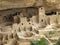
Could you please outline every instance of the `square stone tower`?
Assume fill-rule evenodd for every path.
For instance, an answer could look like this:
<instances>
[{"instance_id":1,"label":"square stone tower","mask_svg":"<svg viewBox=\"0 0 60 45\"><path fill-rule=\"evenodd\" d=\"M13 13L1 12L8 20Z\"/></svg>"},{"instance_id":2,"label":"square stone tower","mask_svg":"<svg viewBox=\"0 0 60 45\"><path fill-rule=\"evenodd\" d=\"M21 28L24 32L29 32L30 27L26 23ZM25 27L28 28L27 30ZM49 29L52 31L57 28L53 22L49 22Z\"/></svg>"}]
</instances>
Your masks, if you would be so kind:
<instances>
[{"instance_id":1,"label":"square stone tower","mask_svg":"<svg viewBox=\"0 0 60 45\"><path fill-rule=\"evenodd\" d=\"M39 12L38 19L39 17L38 21L39 19L39 24L42 25L46 25L46 18L45 11L44 7L40 7L39 10Z\"/></svg>"}]
</instances>

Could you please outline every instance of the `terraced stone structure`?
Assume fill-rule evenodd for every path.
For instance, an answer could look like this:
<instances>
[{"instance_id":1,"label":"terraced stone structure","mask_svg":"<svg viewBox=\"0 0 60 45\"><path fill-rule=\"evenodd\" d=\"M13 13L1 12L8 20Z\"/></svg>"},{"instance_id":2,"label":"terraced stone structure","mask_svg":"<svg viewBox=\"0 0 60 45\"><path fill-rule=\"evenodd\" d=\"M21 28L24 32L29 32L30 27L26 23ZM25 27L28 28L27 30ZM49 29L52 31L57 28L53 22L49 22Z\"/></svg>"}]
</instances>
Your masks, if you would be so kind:
<instances>
[{"instance_id":1,"label":"terraced stone structure","mask_svg":"<svg viewBox=\"0 0 60 45\"><path fill-rule=\"evenodd\" d=\"M30 45L31 40L36 40L42 38L39 36L43 33L41 32L40 34L39 30L42 29L46 28L47 25L55 24L59 29L60 27L60 10L59 12L60 8L59 4L60 5L59 3L60 1L58 0L59 1L55 0L16 0L18 1L14 0L16 1L12 0L13 1L7 0L0 0L1 3L0 4L1 5L0 8L0 36L1 34L0 39L0 45ZM43 32L44 35L46 32ZM23 42L25 43L22 43Z\"/></svg>"}]
</instances>

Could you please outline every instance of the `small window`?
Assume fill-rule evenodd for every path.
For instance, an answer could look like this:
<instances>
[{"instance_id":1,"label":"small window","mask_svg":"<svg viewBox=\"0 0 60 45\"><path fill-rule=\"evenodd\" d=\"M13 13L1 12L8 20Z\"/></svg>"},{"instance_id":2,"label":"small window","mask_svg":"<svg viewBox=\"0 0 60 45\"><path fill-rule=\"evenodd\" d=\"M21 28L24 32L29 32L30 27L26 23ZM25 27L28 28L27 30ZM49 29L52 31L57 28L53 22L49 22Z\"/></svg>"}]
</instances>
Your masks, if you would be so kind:
<instances>
[{"instance_id":1,"label":"small window","mask_svg":"<svg viewBox=\"0 0 60 45\"><path fill-rule=\"evenodd\" d=\"M31 24L30 22L29 24Z\"/></svg>"},{"instance_id":2,"label":"small window","mask_svg":"<svg viewBox=\"0 0 60 45\"><path fill-rule=\"evenodd\" d=\"M41 10L43 9L42 7Z\"/></svg>"},{"instance_id":3,"label":"small window","mask_svg":"<svg viewBox=\"0 0 60 45\"><path fill-rule=\"evenodd\" d=\"M23 26L23 23L22 24Z\"/></svg>"},{"instance_id":4,"label":"small window","mask_svg":"<svg viewBox=\"0 0 60 45\"><path fill-rule=\"evenodd\" d=\"M43 19L40 21L43 22Z\"/></svg>"},{"instance_id":5,"label":"small window","mask_svg":"<svg viewBox=\"0 0 60 45\"><path fill-rule=\"evenodd\" d=\"M28 23L30 20L28 17L27 19Z\"/></svg>"}]
</instances>

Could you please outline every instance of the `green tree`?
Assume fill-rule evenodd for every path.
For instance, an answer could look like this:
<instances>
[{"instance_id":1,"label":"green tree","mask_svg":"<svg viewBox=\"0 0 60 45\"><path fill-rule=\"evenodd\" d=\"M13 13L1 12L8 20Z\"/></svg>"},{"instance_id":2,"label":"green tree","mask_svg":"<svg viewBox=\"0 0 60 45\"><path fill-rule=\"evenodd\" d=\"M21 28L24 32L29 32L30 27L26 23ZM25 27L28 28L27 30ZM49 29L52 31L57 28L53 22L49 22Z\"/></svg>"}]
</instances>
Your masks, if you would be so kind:
<instances>
[{"instance_id":1,"label":"green tree","mask_svg":"<svg viewBox=\"0 0 60 45\"><path fill-rule=\"evenodd\" d=\"M34 42L33 40L31 45L48 45L48 41L44 38L42 38L38 41L39 40L35 41Z\"/></svg>"},{"instance_id":2,"label":"green tree","mask_svg":"<svg viewBox=\"0 0 60 45\"><path fill-rule=\"evenodd\" d=\"M60 45L60 38L59 38L56 44L54 45Z\"/></svg>"}]
</instances>

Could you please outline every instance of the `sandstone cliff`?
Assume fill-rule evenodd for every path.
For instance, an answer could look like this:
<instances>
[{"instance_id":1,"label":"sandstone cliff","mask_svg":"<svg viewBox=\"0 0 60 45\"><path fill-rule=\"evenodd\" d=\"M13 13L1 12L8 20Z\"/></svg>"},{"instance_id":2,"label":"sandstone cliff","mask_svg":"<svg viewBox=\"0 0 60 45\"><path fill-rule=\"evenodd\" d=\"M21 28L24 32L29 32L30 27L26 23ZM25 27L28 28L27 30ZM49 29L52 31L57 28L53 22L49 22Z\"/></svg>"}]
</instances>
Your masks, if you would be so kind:
<instances>
[{"instance_id":1,"label":"sandstone cliff","mask_svg":"<svg viewBox=\"0 0 60 45\"><path fill-rule=\"evenodd\" d=\"M54 9L52 10L56 9L60 9L60 0L0 0L0 9L1 9L14 8L15 8L28 7L32 7L43 6L47 9L51 9L49 10Z\"/></svg>"}]
</instances>

